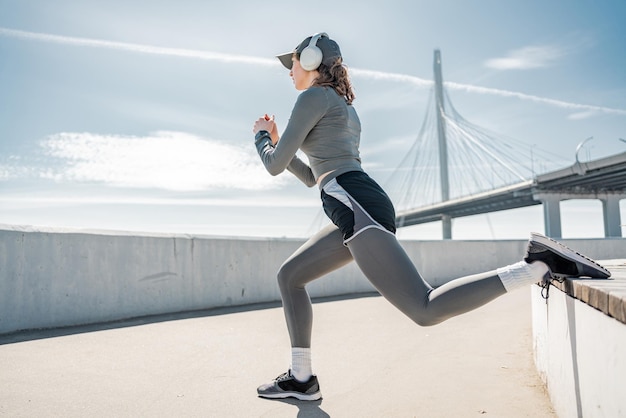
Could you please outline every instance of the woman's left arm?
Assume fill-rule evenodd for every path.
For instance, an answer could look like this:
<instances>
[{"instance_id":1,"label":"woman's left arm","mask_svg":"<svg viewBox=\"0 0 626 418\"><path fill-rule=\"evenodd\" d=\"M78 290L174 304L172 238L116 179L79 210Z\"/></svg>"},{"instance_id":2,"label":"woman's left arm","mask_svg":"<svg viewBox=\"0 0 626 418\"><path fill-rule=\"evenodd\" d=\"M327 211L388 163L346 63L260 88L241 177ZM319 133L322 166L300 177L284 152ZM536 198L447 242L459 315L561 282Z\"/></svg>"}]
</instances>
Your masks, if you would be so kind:
<instances>
[{"instance_id":1,"label":"woman's left arm","mask_svg":"<svg viewBox=\"0 0 626 418\"><path fill-rule=\"evenodd\" d=\"M290 163L287 167L287 170L293 174L308 187L312 187L317 184L311 169L305 162L300 159L295 155Z\"/></svg>"}]
</instances>

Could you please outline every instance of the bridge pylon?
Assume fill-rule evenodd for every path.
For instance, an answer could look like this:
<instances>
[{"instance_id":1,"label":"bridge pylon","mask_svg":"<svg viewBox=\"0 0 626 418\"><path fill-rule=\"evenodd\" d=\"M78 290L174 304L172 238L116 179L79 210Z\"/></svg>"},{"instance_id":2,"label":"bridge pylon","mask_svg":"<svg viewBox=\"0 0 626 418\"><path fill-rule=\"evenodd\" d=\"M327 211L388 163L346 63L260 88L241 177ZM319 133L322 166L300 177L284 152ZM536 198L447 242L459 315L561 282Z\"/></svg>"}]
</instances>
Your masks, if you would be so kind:
<instances>
[{"instance_id":1,"label":"bridge pylon","mask_svg":"<svg viewBox=\"0 0 626 418\"><path fill-rule=\"evenodd\" d=\"M450 196L450 192L448 166L448 158L446 132L445 109L443 91L443 81L441 63L441 55L440 50L434 50L434 62L433 66L434 74L437 124L439 155L440 180L441 184L441 198L442 202L448 201ZM442 235L443 239L452 239L452 218L448 215L442 214Z\"/></svg>"},{"instance_id":2,"label":"bridge pylon","mask_svg":"<svg viewBox=\"0 0 626 418\"><path fill-rule=\"evenodd\" d=\"M620 200L626 200L626 152L586 162L578 160L578 152L587 139L578 146L574 165L552 171L545 170L559 161L559 156L551 155L541 156L541 150L534 146L530 147L530 163L524 161L528 146L516 141L504 141L495 134L470 123L457 112L446 93L443 84L441 51L436 48L433 61L434 81L423 123L415 142L391 177L399 186L394 200L401 209L396 215L396 226L400 228L420 224L441 221L443 240L452 240L452 219L538 205L543 205L545 234L554 238L562 238L561 200L596 199L601 201L604 220L604 235L611 238L624 236L620 210ZM538 152L541 159L539 169L544 174L537 174L535 163ZM569 164L568 160L562 158L561 164ZM417 198L423 202L418 207Z\"/></svg>"}]
</instances>

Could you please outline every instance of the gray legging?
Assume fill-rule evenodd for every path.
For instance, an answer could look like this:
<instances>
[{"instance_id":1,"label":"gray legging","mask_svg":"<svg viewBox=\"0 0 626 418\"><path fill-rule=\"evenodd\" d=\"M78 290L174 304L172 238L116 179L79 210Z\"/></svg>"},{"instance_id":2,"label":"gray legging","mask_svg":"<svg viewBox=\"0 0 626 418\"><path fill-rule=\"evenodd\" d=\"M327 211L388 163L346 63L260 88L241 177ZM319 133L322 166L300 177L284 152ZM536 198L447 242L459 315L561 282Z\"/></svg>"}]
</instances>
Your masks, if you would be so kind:
<instances>
[{"instance_id":1,"label":"gray legging","mask_svg":"<svg viewBox=\"0 0 626 418\"><path fill-rule=\"evenodd\" d=\"M305 288L306 284L354 260L364 274L381 295L416 323L423 326L435 325L447 319L474 309L506 293L505 289L495 270L485 273L460 278L447 283L435 289L425 282L393 234L377 228L372 228L362 231L345 245L342 234L336 226L330 225L312 237L284 262L278 273L278 279L284 310L292 347L311 347L312 308L309 296Z\"/></svg>"}]
</instances>

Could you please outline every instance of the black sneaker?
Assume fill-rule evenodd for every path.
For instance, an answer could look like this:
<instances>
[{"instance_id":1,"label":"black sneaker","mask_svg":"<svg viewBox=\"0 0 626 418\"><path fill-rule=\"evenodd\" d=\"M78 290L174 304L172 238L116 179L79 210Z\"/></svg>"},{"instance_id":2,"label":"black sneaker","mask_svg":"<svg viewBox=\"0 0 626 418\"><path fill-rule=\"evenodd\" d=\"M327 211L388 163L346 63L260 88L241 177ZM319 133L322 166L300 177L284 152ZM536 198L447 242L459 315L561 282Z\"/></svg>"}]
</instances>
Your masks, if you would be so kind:
<instances>
[{"instance_id":1,"label":"black sneaker","mask_svg":"<svg viewBox=\"0 0 626 418\"><path fill-rule=\"evenodd\" d=\"M524 259L527 263L531 263L535 261L542 261L549 267L551 279L562 279L568 277L578 277L585 276L595 278L601 278L606 279L612 275L608 270L591 259L573 250L561 243L538 233L533 232L529 241L526 255Z\"/></svg>"},{"instance_id":2,"label":"black sneaker","mask_svg":"<svg viewBox=\"0 0 626 418\"><path fill-rule=\"evenodd\" d=\"M260 397L274 399L293 397L302 400L318 400L322 397L316 375L311 376L307 382L300 382L293 377L290 370L279 376L271 382L258 387L257 392Z\"/></svg>"}]
</instances>

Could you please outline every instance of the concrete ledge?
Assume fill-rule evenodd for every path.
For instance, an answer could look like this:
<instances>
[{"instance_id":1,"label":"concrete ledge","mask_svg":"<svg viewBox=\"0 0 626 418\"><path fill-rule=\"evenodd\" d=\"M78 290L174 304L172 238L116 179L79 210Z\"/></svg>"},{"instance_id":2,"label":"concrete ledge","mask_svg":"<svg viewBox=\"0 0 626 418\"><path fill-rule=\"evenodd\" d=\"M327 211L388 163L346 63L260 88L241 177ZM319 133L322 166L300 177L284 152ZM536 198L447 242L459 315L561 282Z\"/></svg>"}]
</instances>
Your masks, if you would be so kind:
<instances>
[{"instance_id":1,"label":"concrete ledge","mask_svg":"<svg viewBox=\"0 0 626 418\"><path fill-rule=\"evenodd\" d=\"M626 259L601 261L612 273L612 280L592 280L570 279L550 290L548 301L542 299L540 286L533 286L532 293L533 342L536 367L547 388L554 408L559 417L626 417L626 402L623 379L626 374L626 324L624 320L624 295L626 287Z\"/></svg>"},{"instance_id":2,"label":"concrete ledge","mask_svg":"<svg viewBox=\"0 0 626 418\"><path fill-rule=\"evenodd\" d=\"M558 288L567 294L581 301L626 324L626 259L604 260L601 264L611 271L612 275L610 279L606 280L586 279L570 279L566 280L562 283L555 282L554 286Z\"/></svg>"}]
</instances>

